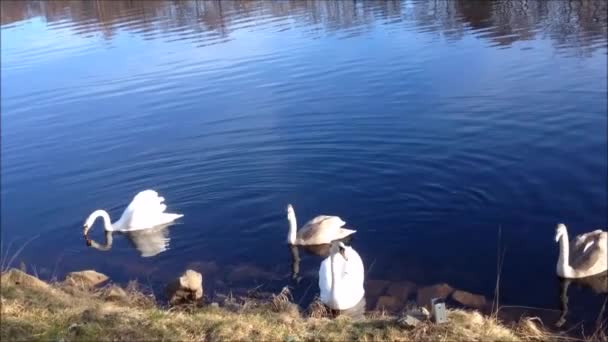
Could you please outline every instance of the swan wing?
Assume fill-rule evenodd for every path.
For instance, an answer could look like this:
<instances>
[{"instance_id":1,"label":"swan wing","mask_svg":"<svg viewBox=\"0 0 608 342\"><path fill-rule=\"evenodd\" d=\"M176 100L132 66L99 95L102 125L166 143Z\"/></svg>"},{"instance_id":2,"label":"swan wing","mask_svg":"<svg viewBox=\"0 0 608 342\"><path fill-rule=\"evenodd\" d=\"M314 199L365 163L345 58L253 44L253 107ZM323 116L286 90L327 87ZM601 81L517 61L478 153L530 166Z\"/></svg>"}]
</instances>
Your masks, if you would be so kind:
<instances>
[{"instance_id":1,"label":"swan wing","mask_svg":"<svg viewBox=\"0 0 608 342\"><path fill-rule=\"evenodd\" d=\"M149 228L172 221L168 216L177 216L172 220L182 215L170 214L165 213L166 208L163 197L158 195L157 191L151 190L146 190L137 194L129 205L125 210L121 219L123 226L128 230Z\"/></svg>"},{"instance_id":2,"label":"swan wing","mask_svg":"<svg viewBox=\"0 0 608 342\"><path fill-rule=\"evenodd\" d=\"M600 239L608 234L608 233L598 229L594 231L587 233L578 235L573 241L571 245L571 253L576 254L580 254L586 252L589 247L595 243Z\"/></svg>"},{"instance_id":3,"label":"swan wing","mask_svg":"<svg viewBox=\"0 0 608 342\"><path fill-rule=\"evenodd\" d=\"M300 240L316 244L328 243L336 239L341 238L341 228L345 223L342 219L336 216L330 216L322 215L314 218L301 228L298 232L298 236Z\"/></svg>"},{"instance_id":4,"label":"swan wing","mask_svg":"<svg viewBox=\"0 0 608 342\"><path fill-rule=\"evenodd\" d=\"M584 250L580 250L575 254L571 255L571 265L574 269L582 271L591 270L597 263L604 261L608 256L606 244L606 239L598 239L594 241L589 241L589 243L584 246Z\"/></svg>"}]
</instances>

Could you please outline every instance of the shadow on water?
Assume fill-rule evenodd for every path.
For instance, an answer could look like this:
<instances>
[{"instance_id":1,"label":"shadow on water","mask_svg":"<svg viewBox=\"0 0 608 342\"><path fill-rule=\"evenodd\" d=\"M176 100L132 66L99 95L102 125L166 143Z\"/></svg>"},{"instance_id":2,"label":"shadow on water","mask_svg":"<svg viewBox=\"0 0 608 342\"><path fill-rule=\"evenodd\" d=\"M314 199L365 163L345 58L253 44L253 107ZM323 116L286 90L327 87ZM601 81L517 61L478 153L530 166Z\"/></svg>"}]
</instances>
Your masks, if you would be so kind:
<instances>
[{"instance_id":1,"label":"shadow on water","mask_svg":"<svg viewBox=\"0 0 608 342\"><path fill-rule=\"evenodd\" d=\"M568 291L571 284L576 286L575 290L591 291L595 294L603 294L605 306L608 299L608 272L604 272L604 273L594 276L576 279L559 278L560 290L560 307L561 313L559 318L555 325L558 327L564 327L568 321L567 319L568 311ZM604 306L599 315L598 320L599 322L603 319L608 319L608 315L607 308Z\"/></svg>"}]
</instances>

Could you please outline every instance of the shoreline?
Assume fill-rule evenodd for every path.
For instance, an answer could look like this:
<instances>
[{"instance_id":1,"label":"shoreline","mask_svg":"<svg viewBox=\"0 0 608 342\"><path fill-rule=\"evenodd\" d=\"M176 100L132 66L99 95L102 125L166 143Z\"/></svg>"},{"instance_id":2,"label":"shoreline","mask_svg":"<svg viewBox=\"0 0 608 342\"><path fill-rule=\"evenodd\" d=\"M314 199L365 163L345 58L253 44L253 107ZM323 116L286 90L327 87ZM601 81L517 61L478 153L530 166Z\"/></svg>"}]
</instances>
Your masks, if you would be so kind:
<instances>
[{"instance_id":1,"label":"shoreline","mask_svg":"<svg viewBox=\"0 0 608 342\"><path fill-rule=\"evenodd\" d=\"M356 320L341 316L330 318L320 305L302 309L292 302L288 292L254 297L224 296L224 300L205 303L201 299L174 306L165 306L158 303L152 294L146 294L134 281L125 287L114 284L105 275L92 271L72 272L61 282L46 282L16 269L12 269L0 275L2 313L1 340L49 340L62 341L85 340L177 340L184 341L207 340L273 340L296 341L319 340L381 340L422 341L455 340L502 341L579 340L565 335L556 335L544 330L538 320L527 318L512 324L503 323L495 315L485 315L475 310L447 309L447 323L436 324L424 319L414 326L403 323L403 317L376 312L366 313L364 318ZM607 336L599 331L584 341L603 341ZM94 276L74 277L85 272Z\"/></svg>"}]
</instances>

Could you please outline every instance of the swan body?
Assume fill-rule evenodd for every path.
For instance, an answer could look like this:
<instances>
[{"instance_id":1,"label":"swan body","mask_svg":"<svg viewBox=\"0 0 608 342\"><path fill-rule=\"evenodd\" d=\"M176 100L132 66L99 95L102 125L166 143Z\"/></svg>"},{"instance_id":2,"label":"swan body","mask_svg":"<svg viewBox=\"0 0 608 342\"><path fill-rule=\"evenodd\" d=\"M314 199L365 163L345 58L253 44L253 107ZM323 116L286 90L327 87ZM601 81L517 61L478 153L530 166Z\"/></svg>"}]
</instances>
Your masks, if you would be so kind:
<instances>
[{"instance_id":1,"label":"swan body","mask_svg":"<svg viewBox=\"0 0 608 342\"><path fill-rule=\"evenodd\" d=\"M356 306L363 298L365 293L363 284L364 282L364 268L362 260L358 253L351 247L345 245L341 242L333 242L331 247L330 256L322 261L319 271L319 278L320 300L329 307L334 310L347 310Z\"/></svg>"},{"instance_id":2,"label":"swan body","mask_svg":"<svg viewBox=\"0 0 608 342\"><path fill-rule=\"evenodd\" d=\"M335 240L340 240L356 232L356 230L347 229L343 227L345 223L340 217L336 216L321 215L314 218L308 222L298 230L295 212L292 205L288 205L287 210L287 216L289 223L288 243L294 245L317 245L328 244Z\"/></svg>"},{"instance_id":3,"label":"swan body","mask_svg":"<svg viewBox=\"0 0 608 342\"><path fill-rule=\"evenodd\" d=\"M563 224L558 224L556 231L555 241L560 244L560 250L556 270L557 275L563 278L580 278L592 276L604 272L608 269L608 231L597 230L577 236L572 242L572 247L568 239L567 227Z\"/></svg>"},{"instance_id":4,"label":"swan body","mask_svg":"<svg viewBox=\"0 0 608 342\"><path fill-rule=\"evenodd\" d=\"M163 197L153 190L145 190L138 193L124 211L120 218L112 224L109 214L104 210L96 210L85 220L83 233L88 244L91 243L87 235L90 228L98 217L102 218L106 232L119 231L125 232L145 229L161 225L170 223L183 216L182 214L166 213L166 206Z\"/></svg>"}]
</instances>

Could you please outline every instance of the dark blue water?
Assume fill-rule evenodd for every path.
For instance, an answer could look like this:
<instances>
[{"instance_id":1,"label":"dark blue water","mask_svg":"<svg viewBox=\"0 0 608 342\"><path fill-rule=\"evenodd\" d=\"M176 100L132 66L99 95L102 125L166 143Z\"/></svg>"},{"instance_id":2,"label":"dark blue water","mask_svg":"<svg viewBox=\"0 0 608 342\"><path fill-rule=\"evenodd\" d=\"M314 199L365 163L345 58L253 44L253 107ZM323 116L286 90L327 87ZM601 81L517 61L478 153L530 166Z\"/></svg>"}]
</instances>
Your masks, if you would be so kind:
<instances>
[{"instance_id":1,"label":"dark blue water","mask_svg":"<svg viewBox=\"0 0 608 342\"><path fill-rule=\"evenodd\" d=\"M285 241L287 232L285 205L293 202L300 224L320 213L339 215L358 231L353 242L369 270L368 279L409 280L422 286L442 282L492 298L495 289L498 229L502 230L501 245L506 251L501 279L501 303L557 309L555 223L565 221L571 236L607 226L607 77L608 30L605 1L500 1L494 2L444 1L371 2L347 1L215 2L89 1L1 2L2 253L11 255L27 240L34 237L17 258L46 278L85 268L95 268L121 283L134 278L149 284L162 284L192 265L205 269L206 287L254 287L261 283L278 288L288 282L291 265ZM86 247L81 235L83 221L94 209L105 208L116 219L134 195L149 187L161 192L171 210L186 216L169 229L169 250L144 259L125 236L116 236L112 250L103 253ZM573 318L594 319L604 299L587 290L569 290ZM320 257L304 256L298 296L308 298L315 289ZM102 226L94 227L92 236L102 240Z\"/></svg>"}]
</instances>

